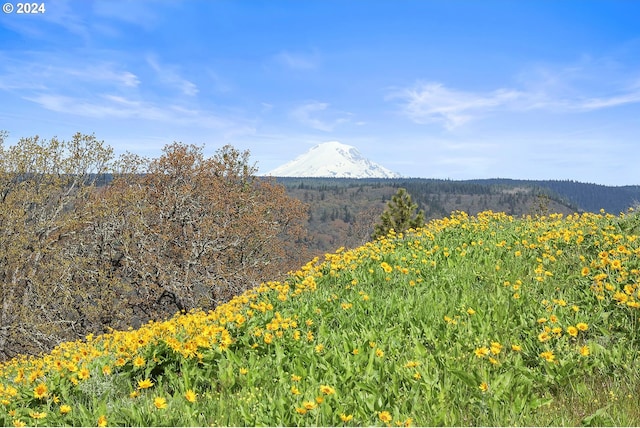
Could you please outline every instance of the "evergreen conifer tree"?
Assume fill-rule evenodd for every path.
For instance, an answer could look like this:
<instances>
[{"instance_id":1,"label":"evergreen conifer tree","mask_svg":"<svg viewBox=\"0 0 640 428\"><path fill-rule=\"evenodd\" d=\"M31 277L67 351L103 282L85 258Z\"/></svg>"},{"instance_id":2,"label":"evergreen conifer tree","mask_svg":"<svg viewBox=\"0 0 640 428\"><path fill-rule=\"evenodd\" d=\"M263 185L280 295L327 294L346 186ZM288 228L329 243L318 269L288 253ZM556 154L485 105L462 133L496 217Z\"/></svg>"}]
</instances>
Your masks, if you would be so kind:
<instances>
[{"instance_id":1,"label":"evergreen conifer tree","mask_svg":"<svg viewBox=\"0 0 640 428\"><path fill-rule=\"evenodd\" d=\"M417 204L413 203L409 194L404 188L400 188L388 203L387 207L381 216L379 223L374 226L374 231L372 237L374 239L384 236L392 229L397 232L402 232L408 229L420 227L424 226L425 222L424 214L423 210L417 211Z\"/></svg>"}]
</instances>

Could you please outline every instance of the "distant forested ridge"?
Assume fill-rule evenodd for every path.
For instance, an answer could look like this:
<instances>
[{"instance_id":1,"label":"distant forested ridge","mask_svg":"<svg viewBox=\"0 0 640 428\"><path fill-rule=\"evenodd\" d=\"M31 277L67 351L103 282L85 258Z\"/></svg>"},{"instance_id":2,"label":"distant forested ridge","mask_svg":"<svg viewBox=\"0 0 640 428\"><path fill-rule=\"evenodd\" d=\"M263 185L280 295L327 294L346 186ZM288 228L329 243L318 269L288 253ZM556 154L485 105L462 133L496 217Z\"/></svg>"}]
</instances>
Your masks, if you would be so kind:
<instances>
[{"instance_id":1,"label":"distant forested ridge","mask_svg":"<svg viewBox=\"0 0 640 428\"><path fill-rule=\"evenodd\" d=\"M614 187L568 181L550 180L546 181L495 179L456 181L452 180L417 178L366 178L362 179L342 178L276 177L277 182L285 186L289 195L299 199L308 205L308 230L313 239L309 244L310 249L320 253L333 250L340 246L354 247L370 239L373 225L379 218L387 203L399 188L405 188L412 198L425 213L426 220L444 217L457 210L464 211L471 215L490 210L516 216L555 213L569 214L587 212L597 212L602 209L613 214L618 214L637 204L640 199L640 186Z\"/></svg>"},{"instance_id":2,"label":"distant forested ridge","mask_svg":"<svg viewBox=\"0 0 640 428\"><path fill-rule=\"evenodd\" d=\"M300 178L282 177L276 179L290 189L294 187L327 190L342 187L367 186L381 187L390 186L395 188L404 187L416 198L421 194L470 194L479 195L483 194L512 193L524 189L537 194L545 194L551 198L575 207L577 211L596 212L602 209L614 215L640 203L640 185L610 186L567 180L525 180L497 178L492 179L457 180L414 178L400 178L396 179L374 178L361 179L339 178Z\"/></svg>"},{"instance_id":3,"label":"distant forested ridge","mask_svg":"<svg viewBox=\"0 0 640 428\"><path fill-rule=\"evenodd\" d=\"M513 187L524 186L540 189L546 189L575 205L582 211L597 212L601 209L613 214L617 214L637 205L640 203L640 185L614 186L608 186L590 183L584 183L571 180L523 180L501 179L489 179L485 180L471 180L472 183L488 185Z\"/></svg>"}]
</instances>

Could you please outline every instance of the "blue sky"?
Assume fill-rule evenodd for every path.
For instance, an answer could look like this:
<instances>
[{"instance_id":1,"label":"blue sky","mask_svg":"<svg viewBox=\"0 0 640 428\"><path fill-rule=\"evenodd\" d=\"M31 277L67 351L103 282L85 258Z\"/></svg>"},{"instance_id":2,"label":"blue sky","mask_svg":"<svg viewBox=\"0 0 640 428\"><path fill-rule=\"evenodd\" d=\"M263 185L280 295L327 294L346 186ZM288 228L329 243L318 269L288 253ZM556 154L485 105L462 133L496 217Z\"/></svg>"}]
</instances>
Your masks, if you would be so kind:
<instances>
[{"instance_id":1,"label":"blue sky","mask_svg":"<svg viewBox=\"0 0 640 428\"><path fill-rule=\"evenodd\" d=\"M337 141L357 147L363 155L404 176L459 179L485 178L568 179L610 185L640 184L640 2L607 0L521 1L300 0L280 1L46 0L44 15L0 14L0 130L9 131L8 145L28 136L69 138L76 132L93 133L120 153L128 151L147 156L158 156L163 146L174 141L205 146L208 155L226 143L248 151L263 174L322 142Z\"/></svg>"}]
</instances>

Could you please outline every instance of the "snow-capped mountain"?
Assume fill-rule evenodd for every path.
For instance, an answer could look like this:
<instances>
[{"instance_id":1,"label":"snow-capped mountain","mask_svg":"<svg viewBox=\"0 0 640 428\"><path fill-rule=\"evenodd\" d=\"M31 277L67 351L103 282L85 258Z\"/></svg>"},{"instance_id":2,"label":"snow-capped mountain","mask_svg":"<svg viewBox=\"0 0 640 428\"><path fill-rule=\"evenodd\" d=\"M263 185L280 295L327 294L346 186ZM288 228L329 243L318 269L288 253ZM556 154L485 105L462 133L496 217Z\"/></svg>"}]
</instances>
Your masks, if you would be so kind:
<instances>
[{"instance_id":1,"label":"snow-capped mountain","mask_svg":"<svg viewBox=\"0 0 640 428\"><path fill-rule=\"evenodd\" d=\"M314 146L310 150L291 161L267 173L267 175L278 177L335 177L358 178L398 178L402 176L381 166L363 157L356 148L336 141L331 141Z\"/></svg>"}]
</instances>

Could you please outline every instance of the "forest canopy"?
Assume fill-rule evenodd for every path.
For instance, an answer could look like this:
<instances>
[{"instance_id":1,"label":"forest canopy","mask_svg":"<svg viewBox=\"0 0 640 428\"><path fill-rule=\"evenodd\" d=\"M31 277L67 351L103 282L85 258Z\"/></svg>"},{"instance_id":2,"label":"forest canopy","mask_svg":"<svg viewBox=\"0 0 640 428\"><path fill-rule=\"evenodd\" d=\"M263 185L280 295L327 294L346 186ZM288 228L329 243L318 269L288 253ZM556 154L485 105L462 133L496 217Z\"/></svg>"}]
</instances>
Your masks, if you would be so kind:
<instances>
[{"instance_id":1,"label":"forest canopy","mask_svg":"<svg viewBox=\"0 0 640 428\"><path fill-rule=\"evenodd\" d=\"M115 159L112 148L94 136L77 133L70 140L23 138L15 145L5 148L6 133L0 135L0 360L49 350L58 343L113 329L124 329L195 308L210 309L268 278L275 279L305 260L306 255L294 247L306 234L307 206L300 201L288 196L283 186L256 176L256 167L250 163L248 151L242 152L229 145L222 147L211 157L204 156L202 147L175 143L165 146L160 157L149 159L128 153Z\"/></svg>"}]
</instances>

